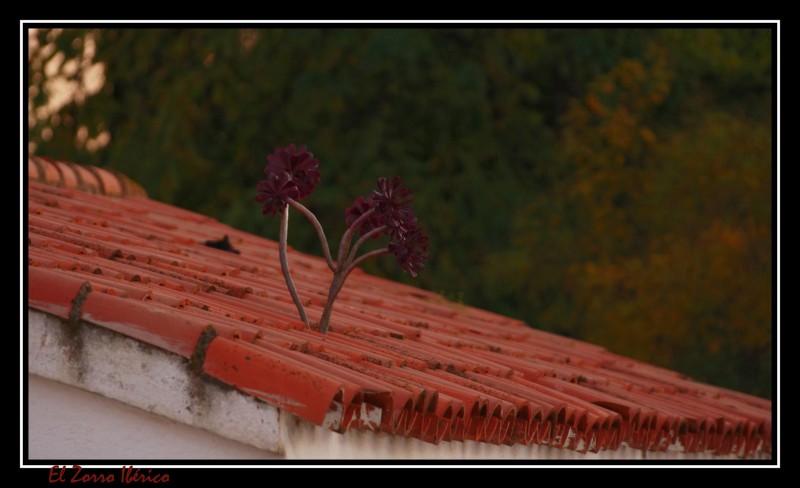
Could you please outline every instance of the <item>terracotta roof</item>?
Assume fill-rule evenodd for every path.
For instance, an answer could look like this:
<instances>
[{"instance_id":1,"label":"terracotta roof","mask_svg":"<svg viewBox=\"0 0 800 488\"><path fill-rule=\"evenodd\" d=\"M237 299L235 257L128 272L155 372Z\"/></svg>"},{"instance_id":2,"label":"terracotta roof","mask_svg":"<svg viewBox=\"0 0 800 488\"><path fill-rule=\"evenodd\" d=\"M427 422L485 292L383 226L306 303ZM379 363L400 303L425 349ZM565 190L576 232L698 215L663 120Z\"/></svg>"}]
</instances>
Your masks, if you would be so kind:
<instances>
[{"instance_id":1,"label":"terracotta roof","mask_svg":"<svg viewBox=\"0 0 800 488\"><path fill-rule=\"evenodd\" d=\"M337 301L330 334L324 336L304 328L283 282L276 242L232 228L205 216L139 196L116 198L72 189L82 185L61 174L61 187L40 183L41 173L31 172L28 185L28 306L60 317L73 324L80 320L104 327L185 357L199 371L319 425L341 431L354 428L371 429L433 442L467 439L497 444L535 443L580 450L618 449L622 444L655 451L680 446L686 451L741 455L772 454L772 402L749 395L692 381L684 375L608 352L604 348L531 328L517 320L450 301L437 294L354 271ZM312 322L320 316L331 274L323 259L290 250L290 262L297 287ZM227 236L238 254L203 245Z\"/></svg>"}]
</instances>

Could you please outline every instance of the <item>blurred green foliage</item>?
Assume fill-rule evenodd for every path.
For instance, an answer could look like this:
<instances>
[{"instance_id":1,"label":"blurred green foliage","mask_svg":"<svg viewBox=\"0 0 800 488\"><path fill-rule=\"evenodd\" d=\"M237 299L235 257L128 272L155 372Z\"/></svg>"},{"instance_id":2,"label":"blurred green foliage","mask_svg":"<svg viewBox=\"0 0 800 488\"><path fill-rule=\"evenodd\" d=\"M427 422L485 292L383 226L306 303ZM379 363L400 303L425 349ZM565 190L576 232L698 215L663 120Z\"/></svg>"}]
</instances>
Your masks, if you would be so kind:
<instances>
[{"instance_id":1,"label":"blurred green foliage","mask_svg":"<svg viewBox=\"0 0 800 488\"><path fill-rule=\"evenodd\" d=\"M140 182L153 198L205 213L236 227L277 238L277 223L262 216L253 196L268 152L280 145L305 142L321 162L322 182L307 201L333 240L344 228L344 210L356 196L369 192L378 176L400 175L415 194L415 209L431 237L433 258L418 280L412 281L387 259L367 263L368 271L415 284L473 304L523 319L533 326L602 344L611 350L676 369L704 381L769 397L772 393L772 31L768 29L327 29L121 29L36 31L29 70L31 109L42 116L31 120L30 140L38 154L115 168ZM88 58L104 64L105 81L100 92L66 104L51 115L41 111L55 91L46 84L56 75L79 81ZM289 243L304 251L321 254L310 225L294 225ZM111 143L97 150L84 142L108 131ZM63 69L70 59L82 60L79 70Z\"/></svg>"}]
</instances>

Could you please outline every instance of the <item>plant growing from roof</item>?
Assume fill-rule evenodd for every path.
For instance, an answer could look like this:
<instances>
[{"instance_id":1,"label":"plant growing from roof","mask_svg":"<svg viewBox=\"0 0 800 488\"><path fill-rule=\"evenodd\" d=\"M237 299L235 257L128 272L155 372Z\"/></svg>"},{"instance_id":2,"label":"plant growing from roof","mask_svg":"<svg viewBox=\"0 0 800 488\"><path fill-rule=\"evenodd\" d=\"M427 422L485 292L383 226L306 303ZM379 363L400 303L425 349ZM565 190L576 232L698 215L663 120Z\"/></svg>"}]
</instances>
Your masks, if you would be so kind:
<instances>
[{"instance_id":1,"label":"plant growing from roof","mask_svg":"<svg viewBox=\"0 0 800 488\"><path fill-rule=\"evenodd\" d=\"M255 200L262 204L262 213L271 216L280 213L279 249L282 272L288 288L302 321L311 329L310 324L289 271L287 249L289 206L298 211L312 224L320 241L325 259L333 274L326 303L316 329L325 335L329 329L333 305L348 275L365 260L392 253L403 270L415 277L424 267L423 261L431 256L427 252L428 238L419 227L411 205L413 192L403 186L400 177L378 178L376 189L366 197L359 196L345 212L346 229L340 241L336 261L332 257L324 231L314 214L298 201L310 194L320 179L319 163L304 145L297 146L292 144L277 149L267 157L268 162L264 169L266 176L257 186L258 194ZM357 255L364 243L381 236L388 236L389 242L387 246ZM352 246L352 240L356 232L360 236Z\"/></svg>"}]
</instances>

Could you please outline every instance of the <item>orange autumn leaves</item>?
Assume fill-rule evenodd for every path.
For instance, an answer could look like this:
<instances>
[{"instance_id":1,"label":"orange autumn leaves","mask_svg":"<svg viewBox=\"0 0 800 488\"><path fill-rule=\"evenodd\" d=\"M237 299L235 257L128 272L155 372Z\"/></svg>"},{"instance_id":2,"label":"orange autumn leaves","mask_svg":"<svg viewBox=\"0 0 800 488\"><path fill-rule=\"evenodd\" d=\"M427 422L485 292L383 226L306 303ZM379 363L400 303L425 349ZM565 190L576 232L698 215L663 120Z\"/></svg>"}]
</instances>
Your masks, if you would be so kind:
<instances>
[{"instance_id":1,"label":"orange autumn leaves","mask_svg":"<svg viewBox=\"0 0 800 488\"><path fill-rule=\"evenodd\" d=\"M528 291L543 310L542 319L558 321L563 331L608 346L611 350L690 372L701 378L710 367L727 368L732 382L769 368L771 341L771 171L769 127L722 111L701 112L667 126L657 116L670 96L672 77L666 52L652 48L642 60L621 59L611 70L590 82L584 97L574 100L562 119L561 155L569 169L548 194L519 214L517 222L518 244L533 256L549 243L562 241L559 267L567 270L563 278ZM535 221L542 211L562 213L560 224L554 220ZM542 298L548 285L567 298ZM573 225L575 230L565 233L551 230L555 225ZM553 263L543 263L538 269L547 270ZM536 264L529 271L536 277Z\"/></svg>"}]
</instances>

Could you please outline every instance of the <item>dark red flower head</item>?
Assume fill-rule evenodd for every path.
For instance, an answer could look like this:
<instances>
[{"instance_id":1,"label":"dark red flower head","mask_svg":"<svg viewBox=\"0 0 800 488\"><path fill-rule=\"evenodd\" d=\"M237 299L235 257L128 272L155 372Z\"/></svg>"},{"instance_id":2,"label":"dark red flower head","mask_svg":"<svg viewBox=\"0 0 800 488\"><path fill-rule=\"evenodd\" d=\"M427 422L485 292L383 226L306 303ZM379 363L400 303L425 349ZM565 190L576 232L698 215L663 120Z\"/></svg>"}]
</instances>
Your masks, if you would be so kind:
<instances>
[{"instance_id":1,"label":"dark red flower head","mask_svg":"<svg viewBox=\"0 0 800 488\"><path fill-rule=\"evenodd\" d=\"M412 195L411 190L403 186L400 177L395 176L390 179L378 178L378 189L369 197L375 202L376 212L380 217L384 225L389 226L389 233L393 236L401 235L415 228L417 220L411 207Z\"/></svg>"},{"instance_id":2,"label":"dark red flower head","mask_svg":"<svg viewBox=\"0 0 800 488\"><path fill-rule=\"evenodd\" d=\"M424 269L423 260L431 258L427 250L429 239L420 229L415 227L400 235L392 242L388 246L389 251L393 253L397 261L401 268L415 278L418 273Z\"/></svg>"},{"instance_id":3,"label":"dark red flower head","mask_svg":"<svg viewBox=\"0 0 800 488\"><path fill-rule=\"evenodd\" d=\"M371 197L365 198L361 196L358 196L351 206L346 209L345 214L347 227L352 226L355 221L365 213L375 207L375 203ZM379 216L373 213L371 217L366 218L366 221L362 222L359 227L360 236L374 229L383 225Z\"/></svg>"},{"instance_id":4,"label":"dark red flower head","mask_svg":"<svg viewBox=\"0 0 800 488\"><path fill-rule=\"evenodd\" d=\"M274 173L269 174L266 180L259 182L257 189L259 193L255 200L263 204L262 214L273 216L280 211L287 205L287 198L299 199L299 192L296 183L290 179L289 174L285 172Z\"/></svg>"},{"instance_id":5,"label":"dark red flower head","mask_svg":"<svg viewBox=\"0 0 800 488\"><path fill-rule=\"evenodd\" d=\"M373 214L359 225L359 231L362 236L373 229L383 226L387 227L385 234L397 237L415 228L417 221L411 206L412 192L403 186L400 178L396 176L390 179L378 178L378 189L366 198L359 197L354 201L353 205L346 210L346 223L349 227L362 215L372 208Z\"/></svg>"},{"instance_id":6,"label":"dark red flower head","mask_svg":"<svg viewBox=\"0 0 800 488\"><path fill-rule=\"evenodd\" d=\"M410 204L412 199L412 193L410 189L403 187L400 176L395 176L389 179L380 176L377 181L378 185L378 189L373 191L373 197L383 205L400 206Z\"/></svg>"},{"instance_id":7,"label":"dark red flower head","mask_svg":"<svg viewBox=\"0 0 800 488\"><path fill-rule=\"evenodd\" d=\"M319 161L314 158L312 153L308 151L305 145L295 146L294 144L290 144L284 148L277 147L273 153L267 156L268 164L265 166L264 171L268 177L272 174L278 174L284 172L289 175L289 180L296 184L298 191L298 195L297 199L301 199L311 193L315 186L320 181Z\"/></svg>"}]
</instances>

